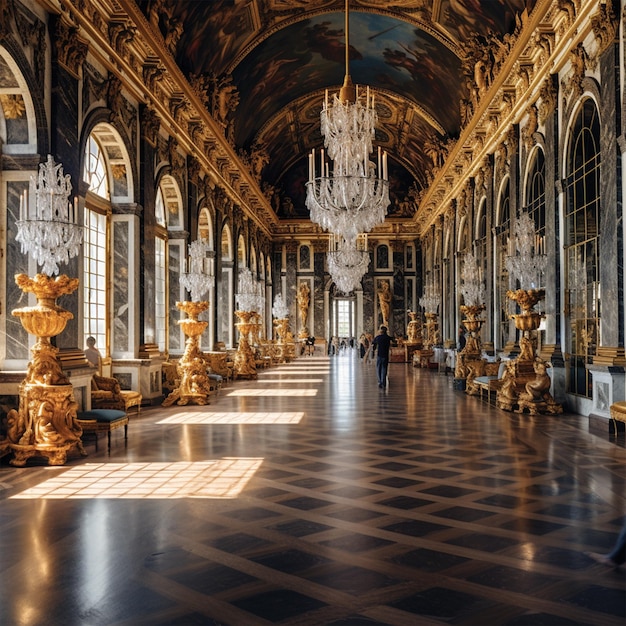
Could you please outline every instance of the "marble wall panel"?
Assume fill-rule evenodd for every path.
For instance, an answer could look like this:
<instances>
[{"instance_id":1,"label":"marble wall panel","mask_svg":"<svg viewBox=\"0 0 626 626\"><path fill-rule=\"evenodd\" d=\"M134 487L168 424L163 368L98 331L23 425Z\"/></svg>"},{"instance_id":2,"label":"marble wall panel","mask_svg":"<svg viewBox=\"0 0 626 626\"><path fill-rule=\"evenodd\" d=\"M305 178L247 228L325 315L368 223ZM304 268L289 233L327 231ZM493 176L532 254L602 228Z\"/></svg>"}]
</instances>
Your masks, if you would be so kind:
<instances>
[{"instance_id":1,"label":"marble wall panel","mask_svg":"<svg viewBox=\"0 0 626 626\"><path fill-rule=\"evenodd\" d=\"M24 294L16 284L13 277L17 274L22 273L28 274L28 257L20 252L20 244L16 242L17 228L15 223L19 216L19 197L28 187L28 181L9 181L6 188L7 192L6 204L7 208L5 225L7 236L6 272L7 278L5 307L7 312L19 307L28 306L28 294ZM6 359L29 360L28 334L23 328L19 318L7 314L5 331Z\"/></svg>"},{"instance_id":2,"label":"marble wall panel","mask_svg":"<svg viewBox=\"0 0 626 626\"><path fill-rule=\"evenodd\" d=\"M129 273L131 269L129 265L129 224L125 222L114 222L113 227L113 273L114 277L113 284L113 312L112 347L113 352L127 352L131 350L130 343L129 320L130 296Z\"/></svg>"}]
</instances>

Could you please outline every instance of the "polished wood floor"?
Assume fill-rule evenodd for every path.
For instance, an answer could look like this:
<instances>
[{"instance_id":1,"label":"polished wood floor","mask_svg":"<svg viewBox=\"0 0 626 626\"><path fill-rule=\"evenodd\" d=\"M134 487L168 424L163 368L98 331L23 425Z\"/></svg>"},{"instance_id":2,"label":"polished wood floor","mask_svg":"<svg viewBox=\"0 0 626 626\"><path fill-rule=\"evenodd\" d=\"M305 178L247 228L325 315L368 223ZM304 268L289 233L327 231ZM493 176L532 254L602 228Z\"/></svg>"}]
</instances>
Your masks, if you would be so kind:
<instances>
[{"instance_id":1,"label":"polished wood floor","mask_svg":"<svg viewBox=\"0 0 626 626\"><path fill-rule=\"evenodd\" d=\"M590 434L587 419L573 415L534 417L503 412L453 389L451 375L391 363L389 389L378 389L373 366L347 354L333 358L311 357L261 372L257 381L238 381L227 386L209 407L146 408L130 425L127 445L121 429L113 433L110 454L102 435L97 452L92 441L85 443L89 457L71 459L65 467L12 468L4 458L0 471L0 623L6 626L313 625L564 625L623 626L626 618L626 582L624 572L595 564L584 551L607 552L621 527L626 507L626 452L623 435Z\"/></svg>"}]
</instances>

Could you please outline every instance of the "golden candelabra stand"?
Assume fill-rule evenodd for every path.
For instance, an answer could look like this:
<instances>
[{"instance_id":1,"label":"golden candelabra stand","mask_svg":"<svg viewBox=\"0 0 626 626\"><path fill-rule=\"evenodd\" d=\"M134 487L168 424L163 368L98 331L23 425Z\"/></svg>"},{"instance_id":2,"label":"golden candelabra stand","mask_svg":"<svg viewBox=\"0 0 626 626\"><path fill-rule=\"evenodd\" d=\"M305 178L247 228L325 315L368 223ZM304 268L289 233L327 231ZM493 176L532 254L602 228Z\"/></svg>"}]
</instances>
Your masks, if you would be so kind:
<instances>
[{"instance_id":1,"label":"golden candelabra stand","mask_svg":"<svg viewBox=\"0 0 626 626\"><path fill-rule=\"evenodd\" d=\"M16 466L24 466L29 457L40 456L47 458L50 465L63 465L66 461L67 453L74 448L85 456L81 441L82 430L77 421L77 408L71 383L63 373L57 358L58 349L49 341L64 330L68 320L73 318L72 314L55 303L59 296L73 293L78 287L79 280L63 275L53 278L45 274L37 274L34 279L24 274L15 276L16 283L24 293L34 293L38 305L14 309L11 314L20 318L21 324L28 333L37 336L37 341L31 350L32 358L28 366L26 378L19 386L19 407L8 412L7 446L14 453L10 463Z\"/></svg>"},{"instance_id":2,"label":"golden candelabra stand","mask_svg":"<svg viewBox=\"0 0 626 626\"><path fill-rule=\"evenodd\" d=\"M177 365L178 387L171 392L163 402L161 406L170 406L175 402L179 405L186 405L190 403L201 405L209 404L210 390L210 380L208 376L210 369L210 362L199 347L199 339L209 322L198 320L198 316L208 308L210 304L206 301L194 302L190 301L176 302L177 308L187 314L187 318L177 321L186 336L185 351Z\"/></svg>"},{"instance_id":3,"label":"golden candelabra stand","mask_svg":"<svg viewBox=\"0 0 626 626\"><path fill-rule=\"evenodd\" d=\"M236 326L240 334L238 347L234 357L234 376L237 378L248 378L257 379L256 362L255 357L249 342L249 337L255 326L258 314L254 311L235 310L235 315L240 319Z\"/></svg>"},{"instance_id":4,"label":"golden candelabra stand","mask_svg":"<svg viewBox=\"0 0 626 626\"><path fill-rule=\"evenodd\" d=\"M536 355L537 332L543 316L533 308L545 295L545 289L518 289L507 291L507 297L517 303L523 313L511 315L516 327L522 334L520 340L520 353L517 358L508 362L501 384L497 392L496 403L498 407L508 411L522 412L527 411L532 415L539 414L562 414L562 406L556 402L550 393L551 381L546 369L551 365Z\"/></svg>"},{"instance_id":5,"label":"golden candelabra stand","mask_svg":"<svg viewBox=\"0 0 626 626\"><path fill-rule=\"evenodd\" d=\"M295 343L293 340L293 336L289 329L289 319L285 317L286 318L274 319L274 324L276 333L278 340L276 345L278 349L278 360L281 362L289 362L295 358Z\"/></svg>"},{"instance_id":6,"label":"golden candelabra stand","mask_svg":"<svg viewBox=\"0 0 626 626\"><path fill-rule=\"evenodd\" d=\"M480 335L484 320L480 317L486 308L484 304L476 304L472 305L461 305L461 313L465 316L462 322L469 334L466 340L465 346L457 355L455 367L455 379L467 379L472 370L471 363L480 360L482 351Z\"/></svg>"},{"instance_id":7,"label":"golden candelabra stand","mask_svg":"<svg viewBox=\"0 0 626 626\"><path fill-rule=\"evenodd\" d=\"M426 312L425 315L426 321L425 325L426 329L426 340L424 344L424 347L430 350L439 343L438 316L438 314L433 312Z\"/></svg>"},{"instance_id":8,"label":"golden candelabra stand","mask_svg":"<svg viewBox=\"0 0 626 626\"><path fill-rule=\"evenodd\" d=\"M422 343L422 331L421 324L416 318L417 314L413 311L409 311L408 313L410 320L407 326L407 343L413 345Z\"/></svg>"}]
</instances>

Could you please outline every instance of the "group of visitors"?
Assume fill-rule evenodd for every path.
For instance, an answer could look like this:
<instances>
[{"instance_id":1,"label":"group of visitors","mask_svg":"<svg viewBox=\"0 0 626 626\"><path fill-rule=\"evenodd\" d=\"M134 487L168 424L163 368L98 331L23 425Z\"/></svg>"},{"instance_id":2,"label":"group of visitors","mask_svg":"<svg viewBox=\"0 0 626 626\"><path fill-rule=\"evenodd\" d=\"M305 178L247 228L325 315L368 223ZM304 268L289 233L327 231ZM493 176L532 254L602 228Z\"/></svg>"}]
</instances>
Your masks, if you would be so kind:
<instances>
[{"instance_id":1,"label":"group of visitors","mask_svg":"<svg viewBox=\"0 0 626 626\"><path fill-rule=\"evenodd\" d=\"M336 356L346 352L348 349L352 350L355 346L355 341L354 337L341 337L333 336L330 340L328 350L328 354L331 356Z\"/></svg>"}]
</instances>

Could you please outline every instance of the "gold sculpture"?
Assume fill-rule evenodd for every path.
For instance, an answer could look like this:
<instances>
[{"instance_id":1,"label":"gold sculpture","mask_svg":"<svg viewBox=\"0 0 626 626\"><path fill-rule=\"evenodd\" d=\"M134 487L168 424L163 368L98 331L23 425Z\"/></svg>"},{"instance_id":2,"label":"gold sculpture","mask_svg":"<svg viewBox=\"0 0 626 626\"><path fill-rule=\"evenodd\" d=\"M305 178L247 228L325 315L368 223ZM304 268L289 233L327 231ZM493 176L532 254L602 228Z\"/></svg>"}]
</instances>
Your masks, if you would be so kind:
<instances>
[{"instance_id":1,"label":"gold sculpture","mask_svg":"<svg viewBox=\"0 0 626 626\"><path fill-rule=\"evenodd\" d=\"M208 376L210 369L209 361L199 347L199 339L209 322L198 320L199 314L208 309L209 305L207 301L194 302L185 301L176 303L177 308L187 314L188 318L177 321L186 336L187 336L184 353L177 365L178 381L178 387L171 392L163 402L162 406L171 406L175 401L179 405L186 405L190 402L197 405L205 405L209 403L210 389L210 380Z\"/></svg>"},{"instance_id":2,"label":"gold sculpture","mask_svg":"<svg viewBox=\"0 0 626 626\"><path fill-rule=\"evenodd\" d=\"M420 323L416 318L417 315L415 311L409 311L408 314L410 320L407 326L407 344L416 344L421 343L422 333Z\"/></svg>"},{"instance_id":3,"label":"gold sculpture","mask_svg":"<svg viewBox=\"0 0 626 626\"><path fill-rule=\"evenodd\" d=\"M380 282L380 288L378 292L379 307L381 312L382 320L382 325L389 327L389 320L391 309L392 294L390 288L389 280L385 280Z\"/></svg>"},{"instance_id":4,"label":"gold sculpture","mask_svg":"<svg viewBox=\"0 0 626 626\"><path fill-rule=\"evenodd\" d=\"M310 335L307 325L308 316L310 301L310 288L308 283L303 281L299 285L297 297L297 301L300 314L301 326L299 333L299 338L306 338Z\"/></svg>"},{"instance_id":5,"label":"gold sculpture","mask_svg":"<svg viewBox=\"0 0 626 626\"><path fill-rule=\"evenodd\" d=\"M520 341L520 355L508 363L503 382L496 396L496 404L501 409L522 413L526 411L532 415L539 414L562 414L562 406L556 402L550 393L551 381L546 369L551 365L535 355L536 349L536 333L541 321L542 315L533 308L545 295L545 289L519 289L507 291L507 297L517 303L522 310L522 313L512 315L516 327L522 334Z\"/></svg>"},{"instance_id":6,"label":"gold sculpture","mask_svg":"<svg viewBox=\"0 0 626 626\"><path fill-rule=\"evenodd\" d=\"M480 361L482 352L480 336L481 330L484 320L479 317L486 308L484 304L476 304L474 305L462 305L460 308L465 317L462 321L469 334L468 334L464 348L458 353L455 366L455 379L466 379L466 384L469 376L472 381L472 374L477 369L470 364L474 361Z\"/></svg>"},{"instance_id":7,"label":"gold sculpture","mask_svg":"<svg viewBox=\"0 0 626 626\"><path fill-rule=\"evenodd\" d=\"M295 343L293 339L293 336L289 329L289 318L281 318L279 319L274 319L274 324L278 340L276 345L277 351L277 357L278 361L283 363L288 362L295 358Z\"/></svg>"},{"instance_id":8,"label":"gold sculpture","mask_svg":"<svg viewBox=\"0 0 626 626\"><path fill-rule=\"evenodd\" d=\"M17 316L27 332L38 337L31 351L32 358L28 366L26 377L19 387L19 407L8 412L7 446L13 454L10 464L22 467L30 457L37 456L47 457L49 465L63 465L66 461L67 453L74 448L81 454L85 455L81 440L82 429L77 421L77 404L74 398L72 385L62 371L57 358L58 350L49 340L63 331L68 321L73 318L72 314L55 303L59 296L73 293L78 286L78 279L63 275L53 278L45 274L37 274L34 279L20 273L14 279L23 292L35 294L37 305L13 310L12 315Z\"/></svg>"},{"instance_id":9,"label":"gold sculpture","mask_svg":"<svg viewBox=\"0 0 626 626\"><path fill-rule=\"evenodd\" d=\"M238 348L234 358L234 376L237 378L257 378L255 356L252 350L248 339L255 323L256 317L258 314L254 311L235 310L235 314L240 320L236 325L240 334Z\"/></svg>"}]
</instances>

